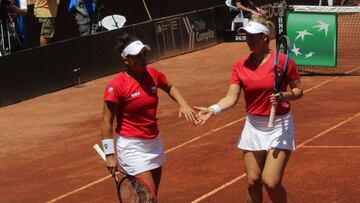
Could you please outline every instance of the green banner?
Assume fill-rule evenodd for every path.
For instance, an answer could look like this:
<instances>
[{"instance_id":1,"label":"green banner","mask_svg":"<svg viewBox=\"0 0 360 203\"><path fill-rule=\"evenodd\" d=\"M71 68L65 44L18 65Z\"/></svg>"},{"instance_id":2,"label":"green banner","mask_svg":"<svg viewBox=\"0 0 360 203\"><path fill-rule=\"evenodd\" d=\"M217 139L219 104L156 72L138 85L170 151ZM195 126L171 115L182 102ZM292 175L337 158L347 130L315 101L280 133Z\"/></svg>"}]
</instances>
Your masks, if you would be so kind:
<instances>
[{"instance_id":1,"label":"green banner","mask_svg":"<svg viewBox=\"0 0 360 203\"><path fill-rule=\"evenodd\" d=\"M289 36L291 43L291 57L295 60L296 64L301 65L324 66L336 66L337 35L337 18L335 14L304 13L290 12L287 16L287 20L286 24L287 28L287 35Z\"/></svg>"}]
</instances>

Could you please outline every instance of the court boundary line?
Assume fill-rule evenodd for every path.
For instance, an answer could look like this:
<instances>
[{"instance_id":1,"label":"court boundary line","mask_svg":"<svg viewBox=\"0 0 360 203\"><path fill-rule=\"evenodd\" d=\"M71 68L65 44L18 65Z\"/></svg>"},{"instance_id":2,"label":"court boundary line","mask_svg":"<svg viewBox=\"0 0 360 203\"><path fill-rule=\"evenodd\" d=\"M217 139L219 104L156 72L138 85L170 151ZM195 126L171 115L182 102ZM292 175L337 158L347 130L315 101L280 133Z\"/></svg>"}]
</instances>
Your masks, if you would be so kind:
<instances>
[{"instance_id":1,"label":"court boundary line","mask_svg":"<svg viewBox=\"0 0 360 203\"><path fill-rule=\"evenodd\" d=\"M343 125L360 115L360 112L358 112L358 113L346 119L334 126L323 131L319 133L313 137L305 141L296 147L296 149L304 148L307 146L303 146L306 144L324 135L338 127L342 126ZM210 192L203 195L199 198L198 198L194 200L190 202L192 203L197 203L216 193L221 190L240 180L247 175L244 172L242 175L235 178L236 180L237 181L233 181L234 179L211 191ZM358 147L360 147L359 145ZM242 178L239 178L240 177ZM231 184L230 183L231 181ZM224 186L225 185L227 186Z\"/></svg>"},{"instance_id":2,"label":"court boundary line","mask_svg":"<svg viewBox=\"0 0 360 203\"><path fill-rule=\"evenodd\" d=\"M213 190L208 193L207 193L199 198L191 202L191 203L195 203L199 202L216 193L227 187L240 180L246 176L246 173L243 173L243 174L228 182Z\"/></svg>"},{"instance_id":3,"label":"court boundary line","mask_svg":"<svg viewBox=\"0 0 360 203\"><path fill-rule=\"evenodd\" d=\"M360 148L360 146L353 145L351 146L336 146L324 145L320 145L318 146L315 145L311 146L302 146L302 148L321 148L336 149L348 149L346 148L353 149Z\"/></svg>"},{"instance_id":4,"label":"court boundary line","mask_svg":"<svg viewBox=\"0 0 360 203\"><path fill-rule=\"evenodd\" d=\"M182 147L193 142L194 142L199 139L216 132L221 130L232 125L245 119L245 117L243 117L241 118L226 124L217 128L202 134L202 135L199 136L192 139L181 144L171 148L165 151L165 155L166 154L177 149Z\"/></svg>"},{"instance_id":5,"label":"court boundary line","mask_svg":"<svg viewBox=\"0 0 360 203\"><path fill-rule=\"evenodd\" d=\"M169 149L165 151L165 155L166 154L177 149L182 147L193 142L194 142L199 139L206 136L218 131L224 128L232 125L245 119L245 117L242 117L242 118L235 120L217 128L207 132L186 142ZM110 175L109 175L102 178L89 183L81 187L66 193L48 201L45 203L51 203L59 200L83 190L88 188L109 178L112 176ZM338 78L338 76L334 76L329 79L318 84L304 91L304 94L325 84L329 82ZM240 177L244 175L244 174L241 175L237 177Z\"/></svg>"},{"instance_id":6,"label":"court boundary line","mask_svg":"<svg viewBox=\"0 0 360 203\"><path fill-rule=\"evenodd\" d=\"M64 194L53 199L46 202L47 203L52 203L64 198L73 194L77 192L81 191L90 187L107 179L111 177L112 177L111 173L110 175L104 177L90 183L82 187L76 189L70 192Z\"/></svg>"},{"instance_id":7,"label":"court boundary line","mask_svg":"<svg viewBox=\"0 0 360 203\"><path fill-rule=\"evenodd\" d=\"M350 117L345 120L344 120L336 125L331 127L324 131L309 139L298 146L298 148L299 148L308 143L325 134L342 125L350 121L356 117L360 115L360 112L359 112L354 115Z\"/></svg>"}]
</instances>

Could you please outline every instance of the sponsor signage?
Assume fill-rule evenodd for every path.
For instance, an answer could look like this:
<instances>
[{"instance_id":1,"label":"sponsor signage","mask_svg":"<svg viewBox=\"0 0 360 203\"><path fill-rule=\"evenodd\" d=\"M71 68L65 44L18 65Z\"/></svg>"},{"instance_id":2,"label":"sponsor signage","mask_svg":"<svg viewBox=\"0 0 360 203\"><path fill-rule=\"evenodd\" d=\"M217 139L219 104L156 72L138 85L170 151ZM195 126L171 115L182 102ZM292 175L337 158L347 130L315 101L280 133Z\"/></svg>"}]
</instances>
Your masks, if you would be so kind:
<instances>
[{"instance_id":1,"label":"sponsor signage","mask_svg":"<svg viewBox=\"0 0 360 203\"><path fill-rule=\"evenodd\" d=\"M206 47L212 44L217 43L216 30L215 31L214 20L211 18L213 17L210 12L201 12L203 13L198 13L195 15L191 15L182 17L182 18L187 35L189 37L188 42L189 42L188 47L189 50L192 50L204 47Z\"/></svg>"},{"instance_id":2,"label":"sponsor signage","mask_svg":"<svg viewBox=\"0 0 360 203\"><path fill-rule=\"evenodd\" d=\"M181 27L181 20L178 16L174 18L167 19L156 22L155 23L156 37L157 43L159 48L160 56L168 56L173 55L184 49L184 38L183 33Z\"/></svg>"},{"instance_id":3,"label":"sponsor signage","mask_svg":"<svg viewBox=\"0 0 360 203\"><path fill-rule=\"evenodd\" d=\"M303 13L289 12L287 18L287 35L289 36L291 43L291 55L292 57L298 65L327 66L336 66L337 35L337 18L335 14L311 13Z\"/></svg>"},{"instance_id":4,"label":"sponsor signage","mask_svg":"<svg viewBox=\"0 0 360 203\"><path fill-rule=\"evenodd\" d=\"M211 45L217 44L217 40L214 17L212 9L202 11L189 13L171 18L155 21L156 36L161 57L162 56L168 56L176 54L183 52L187 52L210 46Z\"/></svg>"}]
</instances>

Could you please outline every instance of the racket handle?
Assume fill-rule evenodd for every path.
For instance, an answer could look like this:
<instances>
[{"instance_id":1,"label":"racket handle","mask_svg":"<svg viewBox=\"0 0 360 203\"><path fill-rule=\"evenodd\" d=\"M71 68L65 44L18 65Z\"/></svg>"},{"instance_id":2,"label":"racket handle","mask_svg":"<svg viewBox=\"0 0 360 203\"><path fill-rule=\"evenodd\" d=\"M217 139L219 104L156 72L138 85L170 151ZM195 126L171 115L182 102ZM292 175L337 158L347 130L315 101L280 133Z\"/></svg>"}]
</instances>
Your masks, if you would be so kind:
<instances>
[{"instance_id":1,"label":"racket handle","mask_svg":"<svg viewBox=\"0 0 360 203\"><path fill-rule=\"evenodd\" d=\"M106 161L106 155L105 154L98 144L95 144L93 147L100 157L105 161Z\"/></svg>"},{"instance_id":2,"label":"racket handle","mask_svg":"<svg viewBox=\"0 0 360 203\"><path fill-rule=\"evenodd\" d=\"M269 128L273 128L274 127L274 123L275 119L276 111L277 104L274 104L273 102L269 118L268 126Z\"/></svg>"}]
</instances>

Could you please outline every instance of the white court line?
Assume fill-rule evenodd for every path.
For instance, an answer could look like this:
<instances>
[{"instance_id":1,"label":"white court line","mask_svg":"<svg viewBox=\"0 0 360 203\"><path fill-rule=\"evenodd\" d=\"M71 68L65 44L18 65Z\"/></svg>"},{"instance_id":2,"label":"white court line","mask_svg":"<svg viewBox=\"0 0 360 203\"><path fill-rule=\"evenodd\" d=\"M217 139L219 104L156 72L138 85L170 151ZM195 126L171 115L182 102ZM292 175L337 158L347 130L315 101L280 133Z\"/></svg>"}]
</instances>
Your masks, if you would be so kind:
<instances>
[{"instance_id":1,"label":"white court line","mask_svg":"<svg viewBox=\"0 0 360 203\"><path fill-rule=\"evenodd\" d=\"M165 153L168 153L182 147L199 139L203 137L211 134L225 128L230 126L245 119L245 117L243 117L241 118L236 120L229 123L227 123L227 124L212 130L192 139L182 144L176 146L165 151Z\"/></svg>"},{"instance_id":2,"label":"white court line","mask_svg":"<svg viewBox=\"0 0 360 203\"><path fill-rule=\"evenodd\" d=\"M227 187L240 180L246 176L246 174L244 173L240 176L239 176L232 180L215 189L208 193L193 201L190 203L195 203L199 202L204 199L205 199L210 196Z\"/></svg>"},{"instance_id":3,"label":"white court line","mask_svg":"<svg viewBox=\"0 0 360 203\"><path fill-rule=\"evenodd\" d=\"M340 148L338 149L351 148L349 149L359 148L360 150L360 146L302 146L302 148L326 148L333 149Z\"/></svg>"},{"instance_id":4,"label":"white court line","mask_svg":"<svg viewBox=\"0 0 360 203\"><path fill-rule=\"evenodd\" d=\"M299 145L296 149L303 148L307 147L303 145L310 142L317 138L318 138L336 128L341 126L350 121L356 117L360 115L360 112L358 112L358 113L330 128L318 134L311 138ZM233 184L238 181L245 177L246 175L244 172L242 175L223 185L215 189L192 201L191 203L197 203L204 199L205 199L210 196L232 184ZM354 146L356 147L360 147L360 146Z\"/></svg>"},{"instance_id":5,"label":"white court line","mask_svg":"<svg viewBox=\"0 0 360 203\"><path fill-rule=\"evenodd\" d=\"M313 90L314 89L315 89L323 85L332 81L333 80L337 79L339 77L335 76L337 77L333 77L323 82L322 82L315 86L304 91L304 93L306 93Z\"/></svg>"},{"instance_id":6,"label":"white court line","mask_svg":"<svg viewBox=\"0 0 360 203\"><path fill-rule=\"evenodd\" d=\"M358 113L341 122L334 126L318 134L310 139L309 139L298 146L297 148L299 148L310 142L319 137L325 134L342 125L350 121L356 117L360 115L360 112L358 112Z\"/></svg>"},{"instance_id":7,"label":"white court line","mask_svg":"<svg viewBox=\"0 0 360 203\"><path fill-rule=\"evenodd\" d=\"M224 128L232 125L245 119L245 117L243 117L239 119L231 122L225 125L215 129L209 132L207 132L203 134L184 143L169 149L164 152L167 153L168 153L182 147L199 139L205 136L209 135L214 132L218 131ZM49 203L57 201L71 195L82 190L86 189L111 177L111 175L108 175L108 176L92 182L82 187L69 192L53 199L48 201ZM304 91L304 93L308 92L321 86L333 80L338 77L333 77L311 88ZM243 175L239 176L240 177Z\"/></svg>"},{"instance_id":8,"label":"white court line","mask_svg":"<svg viewBox=\"0 0 360 203\"><path fill-rule=\"evenodd\" d=\"M111 174L102 178L92 182L84 186L70 192L53 199L49 201L46 202L49 203L55 202L68 196L72 194L80 191L89 187L91 187L91 186L101 182L113 176Z\"/></svg>"},{"instance_id":9,"label":"white court line","mask_svg":"<svg viewBox=\"0 0 360 203\"><path fill-rule=\"evenodd\" d=\"M359 70L360 70L360 66L359 68L356 68L352 70L350 70L344 73L346 74L350 74Z\"/></svg>"}]
</instances>

